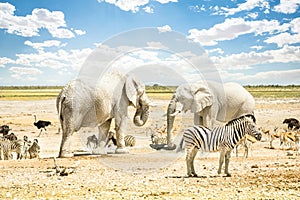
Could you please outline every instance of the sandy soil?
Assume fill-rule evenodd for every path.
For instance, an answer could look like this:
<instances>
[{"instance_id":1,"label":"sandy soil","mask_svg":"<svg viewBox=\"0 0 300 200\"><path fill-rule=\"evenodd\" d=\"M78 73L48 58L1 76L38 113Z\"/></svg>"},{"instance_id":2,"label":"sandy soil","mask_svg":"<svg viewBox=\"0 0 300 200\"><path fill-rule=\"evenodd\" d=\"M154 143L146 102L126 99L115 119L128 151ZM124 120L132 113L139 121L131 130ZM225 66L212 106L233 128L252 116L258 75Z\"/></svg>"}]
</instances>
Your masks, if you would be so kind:
<instances>
[{"instance_id":1,"label":"sandy soil","mask_svg":"<svg viewBox=\"0 0 300 200\"><path fill-rule=\"evenodd\" d=\"M145 127L135 127L131 122L134 110L130 108L130 117L128 125L128 133L137 137L137 146L130 149L130 154L122 155L111 154L103 155L91 155L83 152L88 150L85 146L87 136L95 133L96 129L84 129L73 135L71 149L79 153L73 158L56 159L57 164L62 168L70 170L76 164L75 172L64 176L56 175L53 157L57 156L61 137L57 132L58 128L58 123L55 106L55 99L42 101L0 101L0 124L8 124L20 139L26 134L32 141L39 134L39 130L33 125L34 119L33 115L37 115L37 119L49 120L53 123L47 130L47 135L43 132L38 139L41 147L40 159L36 159L0 161L0 199L253 199L300 199L300 157L297 152L279 149L279 141L274 142L275 149L270 149L265 136L261 141L252 145L249 158L242 158L243 150L241 150L238 158L233 153L230 164L231 177L217 176L218 158L218 153L204 154L199 152L195 160L196 171L200 177L196 178L186 178L185 154L172 152L156 151L150 148L150 136L145 133L146 127L161 127L166 121L164 115L168 101L158 100L154 102L158 105L152 109L150 118ZM273 130L275 126L286 128L286 125L282 124L283 119L290 117L300 118L300 100L294 99L277 100L263 99L257 99L256 114L258 126ZM187 127L193 122L191 113L186 113L178 117L176 121L178 132Z\"/></svg>"}]
</instances>

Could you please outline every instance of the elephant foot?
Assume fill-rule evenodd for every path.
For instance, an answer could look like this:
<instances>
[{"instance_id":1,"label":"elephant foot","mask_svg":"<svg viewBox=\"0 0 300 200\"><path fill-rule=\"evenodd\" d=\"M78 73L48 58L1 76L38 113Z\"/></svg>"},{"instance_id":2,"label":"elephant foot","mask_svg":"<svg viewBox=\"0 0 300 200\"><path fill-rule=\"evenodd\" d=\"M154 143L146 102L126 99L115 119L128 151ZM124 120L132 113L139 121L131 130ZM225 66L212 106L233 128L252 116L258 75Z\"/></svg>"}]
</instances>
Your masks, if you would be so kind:
<instances>
[{"instance_id":1,"label":"elephant foot","mask_svg":"<svg viewBox=\"0 0 300 200\"><path fill-rule=\"evenodd\" d=\"M72 152L66 151L62 151L59 156L61 158L69 158L74 157L74 154Z\"/></svg>"},{"instance_id":2,"label":"elephant foot","mask_svg":"<svg viewBox=\"0 0 300 200\"><path fill-rule=\"evenodd\" d=\"M177 146L175 145L177 144L171 144L164 146L163 149L168 150L175 150Z\"/></svg>"},{"instance_id":3,"label":"elephant foot","mask_svg":"<svg viewBox=\"0 0 300 200\"><path fill-rule=\"evenodd\" d=\"M129 152L130 151L126 148L118 147L115 151L116 154L128 154Z\"/></svg>"}]
</instances>

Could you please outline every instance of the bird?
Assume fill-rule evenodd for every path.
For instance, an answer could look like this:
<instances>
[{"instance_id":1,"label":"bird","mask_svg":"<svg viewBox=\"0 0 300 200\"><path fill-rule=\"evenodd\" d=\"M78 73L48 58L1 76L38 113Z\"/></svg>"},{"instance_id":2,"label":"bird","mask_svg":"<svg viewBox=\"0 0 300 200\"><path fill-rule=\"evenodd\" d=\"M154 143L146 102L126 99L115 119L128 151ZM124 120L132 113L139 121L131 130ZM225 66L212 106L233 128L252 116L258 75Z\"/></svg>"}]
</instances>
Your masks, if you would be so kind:
<instances>
[{"instance_id":1,"label":"bird","mask_svg":"<svg viewBox=\"0 0 300 200\"><path fill-rule=\"evenodd\" d=\"M38 136L39 137L43 129L45 130L46 133L46 127L49 125L51 125L51 122L50 121L46 121L42 120L36 121L36 115L34 115L35 120L34 125L35 126L39 129L41 129L41 130Z\"/></svg>"}]
</instances>

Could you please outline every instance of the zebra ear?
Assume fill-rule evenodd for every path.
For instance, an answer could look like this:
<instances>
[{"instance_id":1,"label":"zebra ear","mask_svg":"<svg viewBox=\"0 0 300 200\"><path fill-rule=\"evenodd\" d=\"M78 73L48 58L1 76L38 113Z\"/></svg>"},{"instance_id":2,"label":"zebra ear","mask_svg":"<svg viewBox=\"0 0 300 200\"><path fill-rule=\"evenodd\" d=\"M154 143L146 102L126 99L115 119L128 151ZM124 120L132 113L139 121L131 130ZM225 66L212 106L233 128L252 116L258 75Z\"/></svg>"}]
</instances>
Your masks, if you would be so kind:
<instances>
[{"instance_id":1,"label":"zebra ear","mask_svg":"<svg viewBox=\"0 0 300 200\"><path fill-rule=\"evenodd\" d=\"M213 103L213 97L210 92L208 87L204 86L200 87L194 92L193 106L192 104L191 111L195 113L201 111L208 106L211 106Z\"/></svg>"}]
</instances>

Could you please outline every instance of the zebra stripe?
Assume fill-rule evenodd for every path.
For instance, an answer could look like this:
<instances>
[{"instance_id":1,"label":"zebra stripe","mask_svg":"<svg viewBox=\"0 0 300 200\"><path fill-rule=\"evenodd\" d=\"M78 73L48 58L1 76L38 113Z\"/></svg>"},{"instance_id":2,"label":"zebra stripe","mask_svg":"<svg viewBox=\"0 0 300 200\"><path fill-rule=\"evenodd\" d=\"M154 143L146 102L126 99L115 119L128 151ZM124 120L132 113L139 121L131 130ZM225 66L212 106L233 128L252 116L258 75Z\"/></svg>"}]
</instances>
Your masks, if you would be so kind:
<instances>
[{"instance_id":1,"label":"zebra stripe","mask_svg":"<svg viewBox=\"0 0 300 200\"><path fill-rule=\"evenodd\" d=\"M125 146L127 146L131 147L135 146L136 142L136 140L134 136L130 135L126 135L124 138Z\"/></svg>"},{"instance_id":2,"label":"zebra stripe","mask_svg":"<svg viewBox=\"0 0 300 200\"><path fill-rule=\"evenodd\" d=\"M198 150L202 149L200 150L207 152L212 152L219 151L221 152L220 156L218 173L221 174L221 168L225 157L225 174L229 177L228 168L230 154L232 150L238 142L242 139L244 135L248 134L254 137L259 140L261 139L261 134L256 127L254 121L255 117L243 116L229 122L224 126L214 128L211 130L203 126L193 126L185 130L183 136L180 146L181 149L184 140L185 144L185 147L187 151L186 159L187 165L187 170L188 176L198 176L195 172L193 162Z\"/></svg>"},{"instance_id":3,"label":"zebra stripe","mask_svg":"<svg viewBox=\"0 0 300 200\"><path fill-rule=\"evenodd\" d=\"M12 141L6 138L0 138L0 158L2 161L2 153L5 161L12 158L12 152L16 152L17 154L17 159L19 159L21 154L21 149L22 145L20 141L18 140L16 140Z\"/></svg>"}]
</instances>

